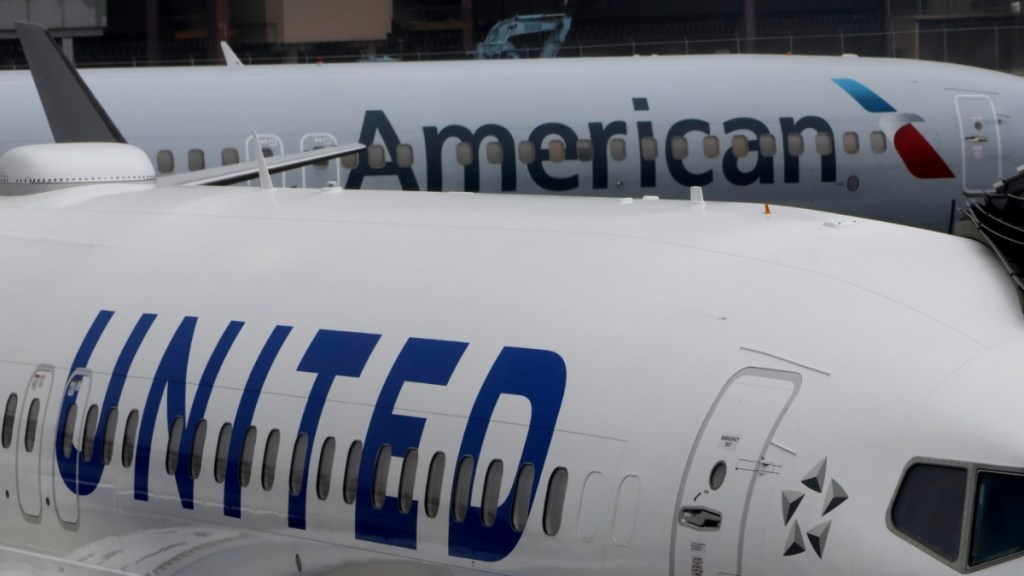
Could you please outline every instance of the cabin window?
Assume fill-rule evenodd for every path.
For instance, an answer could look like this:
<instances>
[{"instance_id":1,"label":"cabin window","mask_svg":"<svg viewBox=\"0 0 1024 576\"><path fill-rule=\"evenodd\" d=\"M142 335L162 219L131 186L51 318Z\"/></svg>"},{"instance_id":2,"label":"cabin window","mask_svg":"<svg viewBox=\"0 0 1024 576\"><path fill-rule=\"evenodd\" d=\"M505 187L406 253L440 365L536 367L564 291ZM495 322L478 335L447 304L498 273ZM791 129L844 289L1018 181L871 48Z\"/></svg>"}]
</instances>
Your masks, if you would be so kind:
<instances>
[{"instance_id":1,"label":"cabin window","mask_svg":"<svg viewBox=\"0 0 1024 576\"><path fill-rule=\"evenodd\" d=\"M411 145L407 144L399 144L396 148L396 162L399 167L404 168L411 167L414 161L413 149Z\"/></svg>"},{"instance_id":2,"label":"cabin window","mask_svg":"<svg viewBox=\"0 0 1024 576\"><path fill-rule=\"evenodd\" d=\"M536 150L532 141L523 141L519 143L519 153L520 161L525 164L533 164L536 160Z\"/></svg>"},{"instance_id":3,"label":"cabin window","mask_svg":"<svg viewBox=\"0 0 1024 576\"><path fill-rule=\"evenodd\" d=\"M205 169L205 155L202 149L191 149L188 153L188 167L189 171L196 171Z\"/></svg>"},{"instance_id":4,"label":"cabin window","mask_svg":"<svg viewBox=\"0 0 1024 576\"><path fill-rule=\"evenodd\" d=\"M688 142L684 136L674 136L670 141L670 152L673 159L678 160L684 160L689 154Z\"/></svg>"},{"instance_id":5,"label":"cabin window","mask_svg":"<svg viewBox=\"0 0 1024 576\"><path fill-rule=\"evenodd\" d=\"M817 155L825 156L832 155L834 150L832 134L828 132L818 132L815 137L815 144Z\"/></svg>"},{"instance_id":6,"label":"cabin window","mask_svg":"<svg viewBox=\"0 0 1024 576\"><path fill-rule=\"evenodd\" d=\"M232 433L232 425L226 422L222 427L219 433L215 456L214 478L217 483L221 483L225 481L226 475L229 449Z\"/></svg>"},{"instance_id":7,"label":"cabin window","mask_svg":"<svg viewBox=\"0 0 1024 576\"><path fill-rule=\"evenodd\" d=\"M498 500L503 473L503 463L499 458L491 462L486 472L483 490L481 510L481 518L482 524L486 527L492 527L496 521Z\"/></svg>"},{"instance_id":8,"label":"cabin window","mask_svg":"<svg viewBox=\"0 0 1024 576\"><path fill-rule=\"evenodd\" d=\"M201 471L208 425L206 419L202 419L197 423L192 440L189 472L192 479L199 478Z\"/></svg>"},{"instance_id":9,"label":"cabin window","mask_svg":"<svg viewBox=\"0 0 1024 576\"><path fill-rule=\"evenodd\" d=\"M708 158L717 158L720 154L720 143L718 137L714 136L706 136L703 140L704 155Z\"/></svg>"},{"instance_id":10,"label":"cabin window","mask_svg":"<svg viewBox=\"0 0 1024 576\"><path fill-rule=\"evenodd\" d=\"M1024 476L1012 474L984 471L978 472L973 527L968 564L974 566L1007 557L1024 551Z\"/></svg>"},{"instance_id":11,"label":"cabin window","mask_svg":"<svg viewBox=\"0 0 1024 576\"><path fill-rule=\"evenodd\" d=\"M108 412L104 429L102 451L102 460L104 465L108 465L112 462L118 417L118 407L112 407ZM26 447L28 443L28 438L26 435ZM32 423L33 429L33 437L34 435L34 423ZM32 419L31 416L31 408L30 411L30 423Z\"/></svg>"},{"instance_id":12,"label":"cabin window","mask_svg":"<svg viewBox=\"0 0 1024 576\"><path fill-rule=\"evenodd\" d=\"M160 150L157 154L157 168L159 172L164 174L174 172L174 158L173 153L169 150Z\"/></svg>"},{"instance_id":13,"label":"cabin window","mask_svg":"<svg viewBox=\"0 0 1024 576\"><path fill-rule=\"evenodd\" d=\"M127 468L131 466L133 462L139 421L139 414L138 410L132 410L129 414L126 423L124 434L124 438L122 446L122 465Z\"/></svg>"},{"instance_id":14,"label":"cabin window","mask_svg":"<svg viewBox=\"0 0 1024 576\"><path fill-rule=\"evenodd\" d=\"M432 458L429 466L424 498L425 504L425 511L428 517L435 518L439 510L440 504L441 491L443 480L446 458L444 452L437 452Z\"/></svg>"},{"instance_id":15,"label":"cabin window","mask_svg":"<svg viewBox=\"0 0 1024 576\"><path fill-rule=\"evenodd\" d=\"M844 151L848 154L858 154L860 145L858 133L853 132L845 132L843 135L843 145Z\"/></svg>"},{"instance_id":16,"label":"cabin window","mask_svg":"<svg viewBox=\"0 0 1024 576\"><path fill-rule=\"evenodd\" d=\"M512 513L512 526L514 530L521 532L525 529L529 514L535 476L535 466L531 463L524 463L520 468L515 480Z\"/></svg>"},{"instance_id":17,"label":"cabin window","mask_svg":"<svg viewBox=\"0 0 1024 576\"><path fill-rule=\"evenodd\" d=\"M566 161L566 145L564 141L560 140L553 140L548 144L549 158L550 162L560 163Z\"/></svg>"},{"instance_id":18,"label":"cabin window","mask_svg":"<svg viewBox=\"0 0 1024 576\"><path fill-rule=\"evenodd\" d=\"M775 136L769 133L763 133L758 136L759 155L766 157L774 157L777 152L777 146Z\"/></svg>"},{"instance_id":19,"label":"cabin window","mask_svg":"<svg viewBox=\"0 0 1024 576\"><path fill-rule=\"evenodd\" d=\"M257 437L257 430L255 426L250 426L246 431L243 440L243 444L241 458L239 463L238 476L239 483L242 487L246 487L250 484L254 453Z\"/></svg>"},{"instance_id":20,"label":"cabin window","mask_svg":"<svg viewBox=\"0 0 1024 576\"><path fill-rule=\"evenodd\" d=\"M373 169L380 169L384 167L386 163L385 148L379 144L372 144L367 149L368 166Z\"/></svg>"},{"instance_id":21,"label":"cabin window","mask_svg":"<svg viewBox=\"0 0 1024 576\"><path fill-rule=\"evenodd\" d=\"M269 434L265 446L264 457L261 478L261 483L264 490L268 491L273 488L276 471L276 464L278 455L280 440L280 434L277 429L273 429Z\"/></svg>"},{"instance_id":22,"label":"cabin window","mask_svg":"<svg viewBox=\"0 0 1024 576\"><path fill-rule=\"evenodd\" d=\"M371 502L374 509L378 510L382 509L386 499L386 493L392 450L390 444L383 444L378 451L375 463L372 489Z\"/></svg>"},{"instance_id":23,"label":"cabin window","mask_svg":"<svg viewBox=\"0 0 1024 576\"><path fill-rule=\"evenodd\" d=\"M5 449L10 447L12 441L18 402L17 394L12 393L9 397L5 409L2 432L2 438L0 438L0 443Z\"/></svg>"},{"instance_id":24,"label":"cabin window","mask_svg":"<svg viewBox=\"0 0 1024 576\"><path fill-rule=\"evenodd\" d=\"M791 133L787 135L787 151L790 156L801 156L804 151L804 141L802 133Z\"/></svg>"},{"instance_id":25,"label":"cabin window","mask_svg":"<svg viewBox=\"0 0 1024 576\"><path fill-rule=\"evenodd\" d=\"M891 510L891 522L896 531L948 561L955 561L959 555L968 476L965 468L927 464L914 464L905 473Z\"/></svg>"},{"instance_id":26,"label":"cabin window","mask_svg":"<svg viewBox=\"0 0 1024 576\"><path fill-rule=\"evenodd\" d=\"M174 475L178 463L181 443L184 427L184 417L179 415L173 421L170 431L166 456L166 470L168 474Z\"/></svg>"},{"instance_id":27,"label":"cabin window","mask_svg":"<svg viewBox=\"0 0 1024 576\"><path fill-rule=\"evenodd\" d=\"M459 165L464 166L471 165L474 160L474 151L472 146L469 142L461 141L456 146L456 159Z\"/></svg>"},{"instance_id":28,"label":"cabin window","mask_svg":"<svg viewBox=\"0 0 1024 576\"><path fill-rule=\"evenodd\" d=\"M625 477L620 484L615 508L613 530L613 540L619 545L628 545L632 540L635 527L635 521L641 486L639 477L630 475Z\"/></svg>"},{"instance_id":29,"label":"cabin window","mask_svg":"<svg viewBox=\"0 0 1024 576\"><path fill-rule=\"evenodd\" d=\"M486 151L487 159L490 164L500 164L503 160L503 147L501 143L497 141L487 142Z\"/></svg>"},{"instance_id":30,"label":"cabin window","mask_svg":"<svg viewBox=\"0 0 1024 576\"><path fill-rule=\"evenodd\" d=\"M455 480L453 488L452 509L452 514L455 521L460 523L464 522L468 512L469 502L472 482L474 463L473 457L469 455L465 455L460 460L455 473Z\"/></svg>"},{"instance_id":31,"label":"cabin window","mask_svg":"<svg viewBox=\"0 0 1024 576\"><path fill-rule=\"evenodd\" d=\"M72 403L67 409L65 416L65 425L62 434L62 451L64 458L70 458L72 452L73 444L74 430L76 426L78 407L77 403Z\"/></svg>"},{"instance_id":32,"label":"cabin window","mask_svg":"<svg viewBox=\"0 0 1024 576\"><path fill-rule=\"evenodd\" d=\"M656 139L652 137L643 137L640 142L641 152L641 159L650 161L658 158L658 143Z\"/></svg>"},{"instance_id":33,"label":"cabin window","mask_svg":"<svg viewBox=\"0 0 1024 576\"><path fill-rule=\"evenodd\" d=\"M304 481L304 471L306 454L308 450L309 436L304 432L299 434L294 446L291 463L289 482L289 490L291 495L296 496L302 492Z\"/></svg>"},{"instance_id":34,"label":"cabin window","mask_svg":"<svg viewBox=\"0 0 1024 576\"><path fill-rule=\"evenodd\" d=\"M350 170L354 169L358 167L359 163L360 153L353 153L352 154L348 154L341 157L341 163L343 167Z\"/></svg>"},{"instance_id":35,"label":"cabin window","mask_svg":"<svg viewBox=\"0 0 1024 576\"><path fill-rule=\"evenodd\" d=\"M609 143L609 152L613 161L624 161L627 155L626 144L625 140L621 138L612 138Z\"/></svg>"},{"instance_id":36,"label":"cabin window","mask_svg":"<svg viewBox=\"0 0 1024 576\"><path fill-rule=\"evenodd\" d=\"M231 147L223 148L221 155L222 165L226 166L238 164L240 160L240 155L238 149Z\"/></svg>"},{"instance_id":37,"label":"cabin window","mask_svg":"<svg viewBox=\"0 0 1024 576\"><path fill-rule=\"evenodd\" d=\"M887 148L887 140L883 131L873 131L870 136L871 149L874 153L878 153L880 154L886 152Z\"/></svg>"},{"instance_id":38,"label":"cabin window","mask_svg":"<svg viewBox=\"0 0 1024 576\"><path fill-rule=\"evenodd\" d=\"M568 471L564 468L560 467L553 471L549 480L545 504L543 527L546 534L553 536L557 535L561 526L565 497L568 481Z\"/></svg>"},{"instance_id":39,"label":"cabin window","mask_svg":"<svg viewBox=\"0 0 1024 576\"><path fill-rule=\"evenodd\" d=\"M577 142L577 157L579 161L585 162L589 162L593 160L594 150L592 141L588 139L582 139Z\"/></svg>"},{"instance_id":40,"label":"cabin window","mask_svg":"<svg viewBox=\"0 0 1024 576\"><path fill-rule=\"evenodd\" d=\"M362 453L363 445L362 441L354 441L351 445L349 449L346 461L346 468L343 489L343 499L346 504L351 504L355 501L358 485L358 479Z\"/></svg>"},{"instance_id":41,"label":"cabin window","mask_svg":"<svg viewBox=\"0 0 1024 576\"><path fill-rule=\"evenodd\" d=\"M333 467L336 447L336 442L334 437L329 437L324 441L321 452L318 469L317 486L317 495L320 500L326 500L329 494Z\"/></svg>"},{"instance_id":42,"label":"cabin window","mask_svg":"<svg viewBox=\"0 0 1024 576\"><path fill-rule=\"evenodd\" d=\"M745 158L749 153L749 140L745 137L741 135L736 135L732 137L731 144L731 150L736 158Z\"/></svg>"},{"instance_id":43,"label":"cabin window","mask_svg":"<svg viewBox=\"0 0 1024 576\"><path fill-rule=\"evenodd\" d=\"M85 425L83 429L82 450L82 457L85 462L92 461L95 444L95 438L98 426L99 406L93 403L87 411Z\"/></svg>"},{"instance_id":44,"label":"cabin window","mask_svg":"<svg viewBox=\"0 0 1024 576\"><path fill-rule=\"evenodd\" d=\"M400 478L399 489L399 499L398 501L400 513L406 514L411 511L418 463L418 449L412 448L407 451L403 461Z\"/></svg>"}]
</instances>

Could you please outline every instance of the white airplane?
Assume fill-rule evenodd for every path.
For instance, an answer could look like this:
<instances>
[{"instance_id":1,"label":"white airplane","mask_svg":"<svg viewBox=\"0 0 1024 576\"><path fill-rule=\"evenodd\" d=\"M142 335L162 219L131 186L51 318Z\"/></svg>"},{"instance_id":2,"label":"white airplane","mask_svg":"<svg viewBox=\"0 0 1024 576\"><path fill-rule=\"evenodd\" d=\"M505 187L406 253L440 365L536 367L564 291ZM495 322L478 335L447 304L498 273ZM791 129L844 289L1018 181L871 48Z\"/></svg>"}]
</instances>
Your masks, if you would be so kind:
<instances>
[{"instance_id":1,"label":"white airplane","mask_svg":"<svg viewBox=\"0 0 1024 576\"><path fill-rule=\"evenodd\" d=\"M978 241L798 208L691 201L276 188L260 155L256 160L261 187L160 186L145 152L125 144L54 144L11 150L0 161L0 383L0 574L292 574L389 575L578 574L810 576L1020 575L1024 570L1024 432L1018 422L1024 395L1024 321L1017 291L999 260Z\"/></svg>"},{"instance_id":2,"label":"white airplane","mask_svg":"<svg viewBox=\"0 0 1024 576\"><path fill-rule=\"evenodd\" d=\"M145 149L162 175L254 159L253 127L261 132L259 146L274 156L358 140L369 148L344 162L323 163L275 180L281 186L321 187L331 180L350 188L548 193L609 196L640 195L685 198L691 185L703 186L710 199L760 201L826 209L942 230L951 225L951 205L1009 175L1024 157L1024 80L1006 74L944 63L847 57L736 56L707 56L168 68L84 70L83 75L130 142ZM49 140L27 72L0 73L0 149Z\"/></svg>"},{"instance_id":3,"label":"white airplane","mask_svg":"<svg viewBox=\"0 0 1024 576\"><path fill-rule=\"evenodd\" d=\"M76 144L8 152L0 166L7 175L30 159L46 167L54 147L74 146L73 160L32 175L50 181L85 172L98 183L0 197L0 408L0 574L407 574L864 575L1021 574L1024 569L1024 465L1019 411L1024 402L1024 323L1016 293L996 258L978 242L928 231L794 208L680 201L320 189L160 187L140 150L105 164L110 148Z\"/></svg>"}]
</instances>

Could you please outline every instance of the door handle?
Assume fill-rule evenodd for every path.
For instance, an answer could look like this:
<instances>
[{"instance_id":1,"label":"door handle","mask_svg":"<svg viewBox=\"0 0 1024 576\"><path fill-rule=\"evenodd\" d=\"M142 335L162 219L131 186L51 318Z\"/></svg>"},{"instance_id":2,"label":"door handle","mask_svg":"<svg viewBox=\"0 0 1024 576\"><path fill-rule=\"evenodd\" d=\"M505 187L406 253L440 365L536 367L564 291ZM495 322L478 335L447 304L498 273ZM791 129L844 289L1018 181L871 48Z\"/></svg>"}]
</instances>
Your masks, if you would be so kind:
<instances>
[{"instance_id":1,"label":"door handle","mask_svg":"<svg viewBox=\"0 0 1024 576\"><path fill-rule=\"evenodd\" d=\"M722 516L720 512L704 507L684 507L680 509L678 522L682 525L701 530L709 531L721 529Z\"/></svg>"},{"instance_id":2,"label":"door handle","mask_svg":"<svg viewBox=\"0 0 1024 576\"><path fill-rule=\"evenodd\" d=\"M988 138L983 136L973 135L975 136L969 136L965 138L966 141L972 143L986 143L988 140Z\"/></svg>"}]
</instances>

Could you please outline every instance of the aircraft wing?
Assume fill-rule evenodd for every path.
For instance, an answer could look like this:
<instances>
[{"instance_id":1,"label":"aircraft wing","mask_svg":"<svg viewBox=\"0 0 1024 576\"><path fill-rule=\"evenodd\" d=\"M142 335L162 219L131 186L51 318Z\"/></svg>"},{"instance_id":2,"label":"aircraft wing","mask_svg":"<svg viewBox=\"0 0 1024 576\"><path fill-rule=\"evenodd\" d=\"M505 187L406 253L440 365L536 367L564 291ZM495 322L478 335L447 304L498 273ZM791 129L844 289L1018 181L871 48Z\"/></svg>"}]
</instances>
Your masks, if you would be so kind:
<instances>
[{"instance_id":1,"label":"aircraft wing","mask_svg":"<svg viewBox=\"0 0 1024 576\"><path fill-rule=\"evenodd\" d=\"M157 179L157 185L165 186L230 185L259 177L258 161L254 160L248 162L185 173L164 176ZM364 145L356 143L324 148L315 150L285 155L266 159L267 167L271 174L356 153L364 149Z\"/></svg>"}]
</instances>

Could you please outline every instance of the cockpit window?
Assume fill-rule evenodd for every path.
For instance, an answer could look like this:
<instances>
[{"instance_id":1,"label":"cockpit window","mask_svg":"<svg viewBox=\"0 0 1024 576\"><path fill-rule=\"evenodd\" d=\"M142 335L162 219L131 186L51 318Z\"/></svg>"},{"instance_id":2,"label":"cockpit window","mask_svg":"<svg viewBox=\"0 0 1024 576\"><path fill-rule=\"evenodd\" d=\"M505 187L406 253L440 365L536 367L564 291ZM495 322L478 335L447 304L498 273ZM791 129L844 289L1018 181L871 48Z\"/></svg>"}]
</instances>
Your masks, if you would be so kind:
<instances>
[{"instance_id":1,"label":"cockpit window","mask_svg":"<svg viewBox=\"0 0 1024 576\"><path fill-rule=\"evenodd\" d=\"M950 562L956 561L959 556L968 477L966 468L927 464L915 464L907 470L893 504L891 514L892 525L899 532Z\"/></svg>"},{"instance_id":2,"label":"cockpit window","mask_svg":"<svg viewBox=\"0 0 1024 576\"><path fill-rule=\"evenodd\" d=\"M975 510L969 558L969 565L974 566L992 561L1024 551L1024 476L1011 474L982 471L978 473L975 503Z\"/></svg>"}]
</instances>

